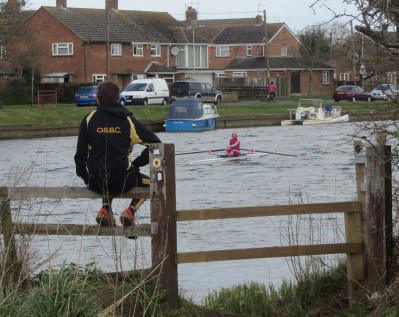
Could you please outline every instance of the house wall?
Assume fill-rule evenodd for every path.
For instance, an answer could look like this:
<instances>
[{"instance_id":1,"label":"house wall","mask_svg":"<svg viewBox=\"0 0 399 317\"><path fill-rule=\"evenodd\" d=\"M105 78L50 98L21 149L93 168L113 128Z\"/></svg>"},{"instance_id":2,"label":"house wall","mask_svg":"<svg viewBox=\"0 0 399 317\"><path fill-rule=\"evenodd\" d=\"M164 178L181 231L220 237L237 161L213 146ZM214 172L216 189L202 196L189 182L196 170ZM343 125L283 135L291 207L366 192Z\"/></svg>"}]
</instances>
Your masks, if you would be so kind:
<instances>
[{"instance_id":1,"label":"house wall","mask_svg":"<svg viewBox=\"0 0 399 317\"><path fill-rule=\"evenodd\" d=\"M268 49L269 53L269 56L281 56L281 46L283 45L287 45L287 56L299 56L300 54L299 52L300 44L292 33L285 27L283 27L269 43Z\"/></svg>"},{"instance_id":2,"label":"house wall","mask_svg":"<svg viewBox=\"0 0 399 317\"><path fill-rule=\"evenodd\" d=\"M106 52L105 43L85 43L50 14L45 10L38 10L28 23L26 27L21 33L30 39L29 44L31 48L33 41L41 51L37 55L37 64L42 75L54 72L68 72L74 75L70 79L71 82L91 82L93 74L106 74ZM169 53L169 46L165 45L161 47L161 56L151 56L150 45L144 45L144 56L133 56L133 49L132 44L122 44L122 56L113 56L109 55L109 61L110 79L116 81L122 89L126 84L130 82L132 74L143 74L146 68L151 62L156 61L164 65L175 65L175 57ZM73 56L52 56L52 43L66 43L73 43ZM18 37L22 40L17 45L19 50L26 49L24 42L27 42L24 37Z\"/></svg>"}]
</instances>

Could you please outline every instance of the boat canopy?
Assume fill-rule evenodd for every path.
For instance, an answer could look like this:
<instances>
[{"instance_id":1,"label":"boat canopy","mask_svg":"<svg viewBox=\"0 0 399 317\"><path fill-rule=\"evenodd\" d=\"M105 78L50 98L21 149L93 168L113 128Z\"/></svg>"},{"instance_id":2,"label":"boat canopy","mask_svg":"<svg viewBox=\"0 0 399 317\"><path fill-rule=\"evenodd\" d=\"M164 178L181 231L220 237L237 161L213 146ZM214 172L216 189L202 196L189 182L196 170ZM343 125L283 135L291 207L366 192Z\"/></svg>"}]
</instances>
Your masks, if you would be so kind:
<instances>
[{"instance_id":1,"label":"boat canopy","mask_svg":"<svg viewBox=\"0 0 399 317\"><path fill-rule=\"evenodd\" d=\"M169 112L168 119L197 119L203 117L203 104L201 99L194 98L192 99L178 99L173 102L170 107Z\"/></svg>"}]
</instances>

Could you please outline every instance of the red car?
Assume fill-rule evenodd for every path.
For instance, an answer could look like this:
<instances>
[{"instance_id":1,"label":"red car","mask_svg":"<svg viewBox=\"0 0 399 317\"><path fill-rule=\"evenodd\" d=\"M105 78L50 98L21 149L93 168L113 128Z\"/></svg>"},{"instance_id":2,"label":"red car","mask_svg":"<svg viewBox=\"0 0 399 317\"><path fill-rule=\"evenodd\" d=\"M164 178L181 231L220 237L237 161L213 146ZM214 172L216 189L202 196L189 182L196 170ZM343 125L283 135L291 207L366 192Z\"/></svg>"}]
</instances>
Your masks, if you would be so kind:
<instances>
[{"instance_id":1,"label":"red car","mask_svg":"<svg viewBox=\"0 0 399 317\"><path fill-rule=\"evenodd\" d=\"M348 100L353 102L358 101L368 101L368 102L372 101L372 97L371 97L369 92L365 92L360 86L347 85L343 85L334 90L332 98L333 98L335 102L339 102L341 100Z\"/></svg>"}]
</instances>

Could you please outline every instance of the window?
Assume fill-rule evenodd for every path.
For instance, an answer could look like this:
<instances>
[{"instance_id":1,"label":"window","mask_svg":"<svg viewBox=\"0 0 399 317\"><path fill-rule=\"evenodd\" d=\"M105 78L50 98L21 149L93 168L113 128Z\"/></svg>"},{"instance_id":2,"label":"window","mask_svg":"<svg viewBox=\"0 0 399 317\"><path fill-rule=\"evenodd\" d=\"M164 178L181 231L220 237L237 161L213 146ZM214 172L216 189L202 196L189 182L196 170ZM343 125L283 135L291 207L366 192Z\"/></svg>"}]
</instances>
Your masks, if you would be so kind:
<instances>
[{"instance_id":1,"label":"window","mask_svg":"<svg viewBox=\"0 0 399 317\"><path fill-rule=\"evenodd\" d=\"M116 44L111 44L111 55L114 56L121 56L122 54L122 44L118 43Z\"/></svg>"},{"instance_id":2,"label":"window","mask_svg":"<svg viewBox=\"0 0 399 317\"><path fill-rule=\"evenodd\" d=\"M179 68L208 68L208 49L207 45L195 45L195 59L194 55L193 45L187 45L185 46L181 45L177 48L179 48L179 52L176 57L176 66ZM196 61L194 65L194 60Z\"/></svg>"},{"instance_id":3,"label":"window","mask_svg":"<svg viewBox=\"0 0 399 317\"><path fill-rule=\"evenodd\" d=\"M340 73L340 79L338 80L342 81L346 81L349 80L349 73Z\"/></svg>"},{"instance_id":4,"label":"window","mask_svg":"<svg viewBox=\"0 0 399 317\"><path fill-rule=\"evenodd\" d=\"M387 81L388 83L392 83L393 84L397 82L397 76L396 72L387 72Z\"/></svg>"},{"instance_id":5,"label":"window","mask_svg":"<svg viewBox=\"0 0 399 317\"><path fill-rule=\"evenodd\" d=\"M64 56L73 55L73 43L53 43L52 46L52 55L55 56Z\"/></svg>"},{"instance_id":6,"label":"window","mask_svg":"<svg viewBox=\"0 0 399 317\"><path fill-rule=\"evenodd\" d=\"M137 44L133 45L133 55L136 56L141 56L145 55L143 53L144 50L143 49L143 44Z\"/></svg>"},{"instance_id":7,"label":"window","mask_svg":"<svg viewBox=\"0 0 399 317\"><path fill-rule=\"evenodd\" d=\"M287 53L288 49L286 44L282 44L280 48L280 55L283 56L287 56Z\"/></svg>"},{"instance_id":8,"label":"window","mask_svg":"<svg viewBox=\"0 0 399 317\"><path fill-rule=\"evenodd\" d=\"M218 78L225 78L225 73L223 72L217 72L219 73L215 73L215 77Z\"/></svg>"},{"instance_id":9,"label":"window","mask_svg":"<svg viewBox=\"0 0 399 317\"><path fill-rule=\"evenodd\" d=\"M93 74L93 82L97 82L106 81L107 77L106 74Z\"/></svg>"},{"instance_id":10,"label":"window","mask_svg":"<svg viewBox=\"0 0 399 317\"><path fill-rule=\"evenodd\" d=\"M216 49L216 57L228 57L230 56L229 47L227 46L217 46Z\"/></svg>"},{"instance_id":11,"label":"window","mask_svg":"<svg viewBox=\"0 0 399 317\"><path fill-rule=\"evenodd\" d=\"M160 45L156 44L152 44L151 47L151 56L161 56L161 49Z\"/></svg>"},{"instance_id":12,"label":"window","mask_svg":"<svg viewBox=\"0 0 399 317\"><path fill-rule=\"evenodd\" d=\"M2 45L0 45L0 59L5 59L6 57L6 52L7 54L6 49L3 45Z\"/></svg>"},{"instance_id":13,"label":"window","mask_svg":"<svg viewBox=\"0 0 399 317\"><path fill-rule=\"evenodd\" d=\"M252 51L253 53L252 46L247 46L247 54L245 54L249 57L252 56Z\"/></svg>"},{"instance_id":14,"label":"window","mask_svg":"<svg viewBox=\"0 0 399 317\"><path fill-rule=\"evenodd\" d=\"M323 71L322 74L322 84L330 84L329 73L329 71Z\"/></svg>"},{"instance_id":15,"label":"window","mask_svg":"<svg viewBox=\"0 0 399 317\"><path fill-rule=\"evenodd\" d=\"M236 78L245 78L247 77L247 73L245 72L233 72L233 77Z\"/></svg>"}]
</instances>

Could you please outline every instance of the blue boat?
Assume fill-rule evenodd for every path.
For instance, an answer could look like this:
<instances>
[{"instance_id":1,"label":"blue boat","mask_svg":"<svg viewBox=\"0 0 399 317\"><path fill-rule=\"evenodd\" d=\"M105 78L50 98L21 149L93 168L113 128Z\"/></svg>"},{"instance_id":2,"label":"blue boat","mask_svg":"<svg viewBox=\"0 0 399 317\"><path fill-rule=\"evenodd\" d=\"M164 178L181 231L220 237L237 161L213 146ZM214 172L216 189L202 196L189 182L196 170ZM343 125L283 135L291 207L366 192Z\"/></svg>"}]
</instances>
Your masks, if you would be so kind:
<instances>
[{"instance_id":1,"label":"blue boat","mask_svg":"<svg viewBox=\"0 0 399 317\"><path fill-rule=\"evenodd\" d=\"M219 116L215 105L205 104L198 98L186 98L182 99L178 99L173 102L170 107L168 117L164 124L165 130L167 132L188 132L210 130L215 129L216 124Z\"/></svg>"}]
</instances>

